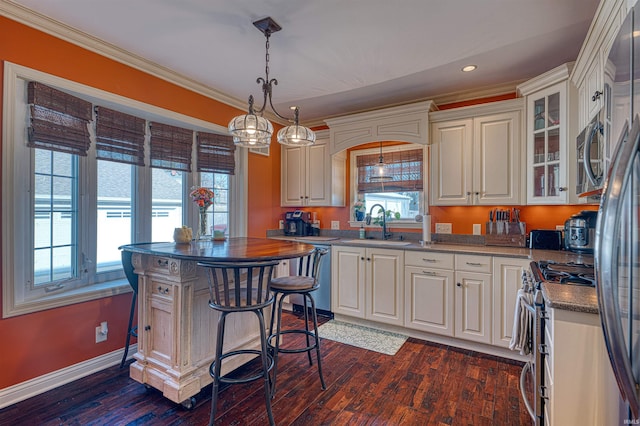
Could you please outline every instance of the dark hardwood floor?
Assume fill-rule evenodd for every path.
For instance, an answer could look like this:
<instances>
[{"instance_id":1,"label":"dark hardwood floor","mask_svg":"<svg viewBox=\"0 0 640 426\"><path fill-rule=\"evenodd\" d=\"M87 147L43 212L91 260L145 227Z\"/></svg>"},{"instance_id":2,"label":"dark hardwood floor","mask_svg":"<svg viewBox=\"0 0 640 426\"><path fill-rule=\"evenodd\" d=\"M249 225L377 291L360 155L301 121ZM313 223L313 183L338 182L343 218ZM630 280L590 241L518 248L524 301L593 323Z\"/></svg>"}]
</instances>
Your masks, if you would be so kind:
<instances>
[{"instance_id":1,"label":"dark hardwood floor","mask_svg":"<svg viewBox=\"0 0 640 426\"><path fill-rule=\"evenodd\" d=\"M322 344L324 373L327 389L322 392L315 364L310 368L305 354L285 354L280 357L277 393L273 401L274 419L279 425L532 425L531 421L521 400L519 390L520 363L410 338L394 357L323 339ZM0 410L0 425L205 425L209 420L211 385L198 394L195 409L188 410L166 399L156 390L146 388L128 377L128 369L115 366L19 403ZM267 425L262 381L228 387L221 391L216 425ZM303 324L297 314L286 314L287 323Z\"/></svg>"}]
</instances>

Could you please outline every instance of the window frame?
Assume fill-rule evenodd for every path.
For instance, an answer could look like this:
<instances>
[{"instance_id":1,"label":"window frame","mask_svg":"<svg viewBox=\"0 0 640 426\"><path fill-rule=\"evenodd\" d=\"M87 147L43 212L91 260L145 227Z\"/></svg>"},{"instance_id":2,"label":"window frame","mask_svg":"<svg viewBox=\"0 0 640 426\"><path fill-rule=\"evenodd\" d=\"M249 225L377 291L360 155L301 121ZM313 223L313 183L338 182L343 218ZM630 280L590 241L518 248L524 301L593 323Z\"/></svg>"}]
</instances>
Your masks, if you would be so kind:
<instances>
[{"instance_id":1,"label":"window frame","mask_svg":"<svg viewBox=\"0 0 640 426\"><path fill-rule=\"evenodd\" d=\"M385 153L407 150L423 149L423 188L419 202L419 211L423 214L422 212L428 211L428 150L426 146L419 144L404 142L400 144L382 147L383 157ZM351 150L350 155L349 171L350 175L350 212L353 212L353 205L359 199L358 188L358 176L357 157L361 155L367 155L374 154L379 155L380 151L380 146L362 149L355 149ZM421 228L422 224L415 221L415 218L402 218L400 219L395 219L387 224L389 226L405 228ZM351 227L361 227L364 223L350 219L349 223ZM366 227L378 227L372 223L371 225L363 225Z\"/></svg>"},{"instance_id":2,"label":"window frame","mask_svg":"<svg viewBox=\"0 0 640 426\"><path fill-rule=\"evenodd\" d=\"M5 61L4 66L2 157L2 189L3 193L2 214L2 280L3 308L2 317L6 318L129 292L131 288L122 270L103 272L104 282L91 282L72 290L56 291L34 296L25 291L24 276L20 270L33 270L33 216L24 212L33 212L32 199L23 195L31 185L31 148L26 146L27 124L26 81L37 81L68 92L98 105L135 115L148 121L158 121L172 125L188 127L196 132L201 131L226 134L226 127L181 114ZM97 161L95 157L95 134L91 123L92 142L88 157L79 158L80 174L84 177L79 189L80 194L84 199L82 208L89 209L79 219L79 228L88 232L81 232L77 243L85 249L93 247L93 253L88 253L91 259L95 259L96 219L86 219L97 212L97 194L95 190L97 183ZM151 193L151 173L146 149L144 167L134 167L133 185L134 190L132 242L149 241L151 233ZM230 189L235 195L229 214L229 233L234 236L245 236L247 231L247 150L240 150L236 156L236 174L231 176ZM197 209L188 200L187 191L199 181L199 172L190 172L183 181L183 223L193 227L197 222Z\"/></svg>"}]
</instances>

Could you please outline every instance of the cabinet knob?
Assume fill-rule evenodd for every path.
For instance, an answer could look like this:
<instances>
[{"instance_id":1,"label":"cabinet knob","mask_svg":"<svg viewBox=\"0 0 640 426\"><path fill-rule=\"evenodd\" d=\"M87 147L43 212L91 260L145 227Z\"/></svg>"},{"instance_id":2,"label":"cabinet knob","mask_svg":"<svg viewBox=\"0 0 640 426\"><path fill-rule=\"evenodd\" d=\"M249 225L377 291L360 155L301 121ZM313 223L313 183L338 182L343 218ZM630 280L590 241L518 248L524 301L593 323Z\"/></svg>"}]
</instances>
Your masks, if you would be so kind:
<instances>
[{"instance_id":1,"label":"cabinet knob","mask_svg":"<svg viewBox=\"0 0 640 426\"><path fill-rule=\"evenodd\" d=\"M598 100L603 93L604 92L598 91L596 91L592 97L592 101L594 101Z\"/></svg>"},{"instance_id":2,"label":"cabinet knob","mask_svg":"<svg viewBox=\"0 0 640 426\"><path fill-rule=\"evenodd\" d=\"M360 259L364 261L366 259L364 257L360 257L362 258Z\"/></svg>"},{"instance_id":3,"label":"cabinet knob","mask_svg":"<svg viewBox=\"0 0 640 426\"><path fill-rule=\"evenodd\" d=\"M367 257L367 261L371 261L371 258Z\"/></svg>"},{"instance_id":4,"label":"cabinet knob","mask_svg":"<svg viewBox=\"0 0 640 426\"><path fill-rule=\"evenodd\" d=\"M568 188L566 187L560 187L557 189L561 192L567 191Z\"/></svg>"},{"instance_id":5,"label":"cabinet knob","mask_svg":"<svg viewBox=\"0 0 640 426\"><path fill-rule=\"evenodd\" d=\"M146 325L144 328L145 331L147 331L151 330L151 326L150 325Z\"/></svg>"},{"instance_id":6,"label":"cabinet knob","mask_svg":"<svg viewBox=\"0 0 640 426\"><path fill-rule=\"evenodd\" d=\"M460 283L455 284L459 287L463 286L460 284L462 283Z\"/></svg>"}]
</instances>

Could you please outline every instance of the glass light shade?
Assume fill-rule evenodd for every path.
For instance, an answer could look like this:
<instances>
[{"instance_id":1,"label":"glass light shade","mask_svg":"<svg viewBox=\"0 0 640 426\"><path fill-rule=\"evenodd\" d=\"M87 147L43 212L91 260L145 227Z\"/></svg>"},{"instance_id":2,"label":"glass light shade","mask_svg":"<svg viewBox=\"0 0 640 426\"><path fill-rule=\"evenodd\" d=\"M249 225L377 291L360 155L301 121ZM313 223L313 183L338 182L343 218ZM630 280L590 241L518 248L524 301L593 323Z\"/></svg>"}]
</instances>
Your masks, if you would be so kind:
<instances>
[{"instance_id":1,"label":"glass light shade","mask_svg":"<svg viewBox=\"0 0 640 426\"><path fill-rule=\"evenodd\" d=\"M278 132L277 137L278 142L283 145L294 146L306 146L313 145L316 139L316 135L313 131L306 127L295 124L294 125L285 127Z\"/></svg>"},{"instance_id":2,"label":"glass light shade","mask_svg":"<svg viewBox=\"0 0 640 426\"><path fill-rule=\"evenodd\" d=\"M247 148L262 148L269 147L271 142L271 137L266 137L260 138L253 136L248 137L244 137L234 136L233 139L234 145Z\"/></svg>"},{"instance_id":3,"label":"glass light shade","mask_svg":"<svg viewBox=\"0 0 640 426\"><path fill-rule=\"evenodd\" d=\"M270 121L263 117L250 113L248 114L235 117L229 122L228 129L231 135L245 141L254 140L254 141L266 139L270 139L273 133L273 127Z\"/></svg>"},{"instance_id":4,"label":"glass light shade","mask_svg":"<svg viewBox=\"0 0 640 426\"><path fill-rule=\"evenodd\" d=\"M387 182L392 180L392 177L386 173L384 161L377 164L377 172L375 175L371 175L369 179L370 181L371 182Z\"/></svg>"}]
</instances>

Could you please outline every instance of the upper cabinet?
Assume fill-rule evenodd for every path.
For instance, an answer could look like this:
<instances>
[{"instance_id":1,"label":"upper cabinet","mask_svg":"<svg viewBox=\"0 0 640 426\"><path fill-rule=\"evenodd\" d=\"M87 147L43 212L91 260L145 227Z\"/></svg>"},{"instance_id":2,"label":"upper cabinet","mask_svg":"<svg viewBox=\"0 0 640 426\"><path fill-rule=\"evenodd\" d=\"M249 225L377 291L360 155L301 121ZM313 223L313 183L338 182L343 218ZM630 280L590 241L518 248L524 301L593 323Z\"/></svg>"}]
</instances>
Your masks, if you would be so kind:
<instances>
[{"instance_id":1,"label":"upper cabinet","mask_svg":"<svg viewBox=\"0 0 640 426\"><path fill-rule=\"evenodd\" d=\"M576 143L577 129L577 94L575 88L568 78L573 64L565 64L518 86L519 93L526 97L527 204L575 204L581 202L576 195L577 157Z\"/></svg>"},{"instance_id":2,"label":"upper cabinet","mask_svg":"<svg viewBox=\"0 0 640 426\"><path fill-rule=\"evenodd\" d=\"M281 185L281 205L289 207L322 206L344 206L345 198L345 178L346 156L344 152L333 155L329 155L329 130L316 131L317 140L314 145L303 147L282 146L281 151L282 166Z\"/></svg>"},{"instance_id":3,"label":"upper cabinet","mask_svg":"<svg viewBox=\"0 0 640 426\"><path fill-rule=\"evenodd\" d=\"M598 112L603 107L606 78L606 64L608 55L616 35L628 11L628 0L602 0L597 10L589 31L576 61L575 66L571 74L571 80L577 89L578 95L578 129L583 129Z\"/></svg>"},{"instance_id":4,"label":"upper cabinet","mask_svg":"<svg viewBox=\"0 0 640 426\"><path fill-rule=\"evenodd\" d=\"M430 162L431 182L430 205L518 205L522 203L521 199L523 178L521 148L523 99L515 99L501 102L434 112L430 114L431 130L431 147Z\"/></svg>"}]
</instances>

